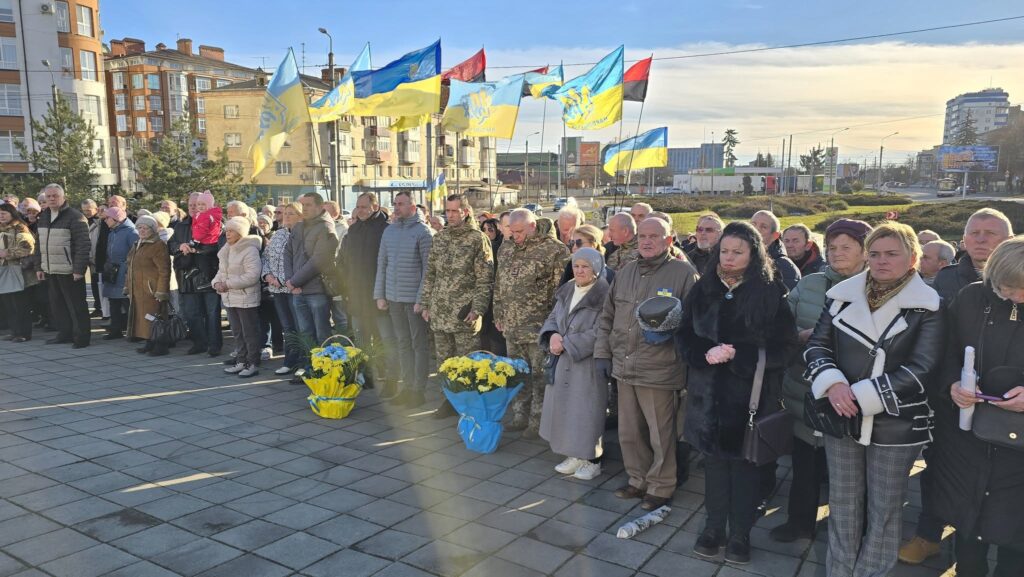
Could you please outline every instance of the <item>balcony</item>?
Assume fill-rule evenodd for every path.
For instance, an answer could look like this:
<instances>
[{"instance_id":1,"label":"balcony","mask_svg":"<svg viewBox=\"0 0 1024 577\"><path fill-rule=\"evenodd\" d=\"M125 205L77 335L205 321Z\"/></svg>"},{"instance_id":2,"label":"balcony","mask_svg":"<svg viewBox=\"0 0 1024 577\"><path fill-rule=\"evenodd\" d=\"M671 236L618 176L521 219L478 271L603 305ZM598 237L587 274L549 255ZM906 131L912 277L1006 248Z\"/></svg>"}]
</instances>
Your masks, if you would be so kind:
<instances>
[{"instance_id":1,"label":"balcony","mask_svg":"<svg viewBox=\"0 0 1024 577\"><path fill-rule=\"evenodd\" d=\"M398 157L399 163L407 165L410 164L417 164L420 160L420 155L419 151L410 151L404 148L399 150L399 155Z\"/></svg>"},{"instance_id":2,"label":"balcony","mask_svg":"<svg viewBox=\"0 0 1024 577\"><path fill-rule=\"evenodd\" d=\"M390 161L391 157L391 151L365 151L365 163L373 165L379 164Z\"/></svg>"},{"instance_id":3,"label":"balcony","mask_svg":"<svg viewBox=\"0 0 1024 577\"><path fill-rule=\"evenodd\" d=\"M448 167L454 164L455 160L453 155L439 154L437 157L437 166L442 167Z\"/></svg>"},{"instance_id":4,"label":"balcony","mask_svg":"<svg viewBox=\"0 0 1024 577\"><path fill-rule=\"evenodd\" d=\"M476 152L474 147L470 146L462 146L460 152L459 165L462 167L470 167L474 165L476 161Z\"/></svg>"},{"instance_id":5,"label":"balcony","mask_svg":"<svg viewBox=\"0 0 1024 577\"><path fill-rule=\"evenodd\" d=\"M382 127L378 126L366 126L364 132L365 138L385 138L390 137L391 131L387 128Z\"/></svg>"},{"instance_id":6,"label":"balcony","mask_svg":"<svg viewBox=\"0 0 1024 577\"><path fill-rule=\"evenodd\" d=\"M339 131L351 132L352 128L352 124L351 121L345 120L338 120L337 124Z\"/></svg>"}]
</instances>

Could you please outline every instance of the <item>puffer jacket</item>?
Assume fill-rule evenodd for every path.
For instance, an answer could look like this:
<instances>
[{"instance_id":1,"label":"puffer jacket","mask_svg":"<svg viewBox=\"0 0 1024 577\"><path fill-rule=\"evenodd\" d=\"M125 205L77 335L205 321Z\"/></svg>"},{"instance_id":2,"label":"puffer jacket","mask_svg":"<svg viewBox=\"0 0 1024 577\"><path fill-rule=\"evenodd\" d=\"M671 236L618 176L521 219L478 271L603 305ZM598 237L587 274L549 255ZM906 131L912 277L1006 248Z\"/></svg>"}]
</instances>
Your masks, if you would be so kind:
<instances>
[{"instance_id":1,"label":"puffer jacket","mask_svg":"<svg viewBox=\"0 0 1024 577\"><path fill-rule=\"evenodd\" d=\"M7 250L8 254L7 258L0 258L0 266L13 266L21 269L25 288L29 287L39 283L36 276L33 256L36 244L35 237L26 225L19 223L12 223L6 226L0 226L0 248Z\"/></svg>"},{"instance_id":2,"label":"puffer jacket","mask_svg":"<svg viewBox=\"0 0 1024 577\"><path fill-rule=\"evenodd\" d=\"M40 212L37 223L38 245L41 269L45 274L75 274L84 275L90 263L91 244L87 220L79 211L71 207L65 202L54 217L52 209L47 209Z\"/></svg>"},{"instance_id":3,"label":"puffer jacket","mask_svg":"<svg viewBox=\"0 0 1024 577\"><path fill-rule=\"evenodd\" d=\"M261 278L265 279L266 275L272 275L279 281L281 286L277 287L268 284L267 289L269 293L281 294L290 292L283 282L287 280L284 269L284 255L287 251L290 240L290 232L288 228L282 227L273 232L262 255L262 265Z\"/></svg>"},{"instance_id":4,"label":"puffer jacket","mask_svg":"<svg viewBox=\"0 0 1024 577\"><path fill-rule=\"evenodd\" d=\"M787 297L790 308L795 316L798 331L814 328L822 313L826 300L826 293L831 287L848 278L843 276L826 266L822 272L803 277ZM794 435L811 446L821 446L823 439L803 422L803 412L806 393L810 391L811 385L803 376L807 366L799 358L787 368L783 379L782 394L786 408L794 417Z\"/></svg>"},{"instance_id":5,"label":"puffer jacket","mask_svg":"<svg viewBox=\"0 0 1024 577\"><path fill-rule=\"evenodd\" d=\"M235 244L225 244L218 253L219 269L213 280L213 284L222 282L228 287L227 292L221 294L223 306L227 308L252 308L260 306L261 294L260 276L262 267L260 256L261 239L257 236L247 235L238 240Z\"/></svg>"},{"instance_id":6,"label":"puffer jacket","mask_svg":"<svg viewBox=\"0 0 1024 577\"><path fill-rule=\"evenodd\" d=\"M481 319L472 326L468 325L458 315L467 304L473 312L482 315L489 307L494 275L490 241L479 229L474 219L468 217L461 226L444 228L434 236L428 262L428 267L422 290L422 305L429 310L431 330L449 332L480 331Z\"/></svg>"},{"instance_id":7,"label":"puffer jacket","mask_svg":"<svg viewBox=\"0 0 1024 577\"><path fill-rule=\"evenodd\" d=\"M945 328L938 294L915 273L906 285L872 314L868 305L866 293L867 272L863 272L832 287L826 294L829 299L803 354L815 398L823 398L831 386L838 382L850 383L864 420L857 440L861 445L902 446L922 445L930 441L934 418L928 400L925 386L940 367L944 352ZM876 342L891 324L883 342Z\"/></svg>"},{"instance_id":8,"label":"puffer jacket","mask_svg":"<svg viewBox=\"0 0 1024 577\"><path fill-rule=\"evenodd\" d=\"M293 286L302 287L302 294L325 294L326 290L321 275L330 273L334 267L338 244L338 239L334 222L326 211L322 211L320 215L295 224L291 230L288 247L283 256L284 271L285 277L282 281L290 280Z\"/></svg>"},{"instance_id":9,"label":"puffer jacket","mask_svg":"<svg viewBox=\"0 0 1024 577\"><path fill-rule=\"evenodd\" d=\"M768 254L773 260L777 270L784 284L788 290L792 290L801 278L801 273L793 261L786 256L782 243L780 239L777 239L767 247Z\"/></svg>"},{"instance_id":10,"label":"puffer jacket","mask_svg":"<svg viewBox=\"0 0 1024 577\"><path fill-rule=\"evenodd\" d=\"M108 237L105 266L117 265L118 269L116 283L104 277L102 287L102 296L111 299L126 299L125 286L128 268L128 255L139 239L138 233L133 222L126 219L110 230Z\"/></svg>"},{"instance_id":11,"label":"puffer jacket","mask_svg":"<svg viewBox=\"0 0 1024 577\"><path fill-rule=\"evenodd\" d=\"M651 259L639 259L628 264L616 274L601 314L594 354L595 359L612 359L613 377L632 385L679 390L685 386L686 378L682 355L673 341L655 345L647 344L644 340L635 313L641 303L654 296L672 296L683 302L698 279L697 271L689 262L675 259L667 252Z\"/></svg>"},{"instance_id":12,"label":"puffer jacket","mask_svg":"<svg viewBox=\"0 0 1024 577\"><path fill-rule=\"evenodd\" d=\"M385 299L392 302L411 303L421 302L421 291L428 264L432 240L430 228L424 223L418 211L409 218L396 218L392 224L385 229L382 236L373 294L373 299Z\"/></svg>"}]
</instances>

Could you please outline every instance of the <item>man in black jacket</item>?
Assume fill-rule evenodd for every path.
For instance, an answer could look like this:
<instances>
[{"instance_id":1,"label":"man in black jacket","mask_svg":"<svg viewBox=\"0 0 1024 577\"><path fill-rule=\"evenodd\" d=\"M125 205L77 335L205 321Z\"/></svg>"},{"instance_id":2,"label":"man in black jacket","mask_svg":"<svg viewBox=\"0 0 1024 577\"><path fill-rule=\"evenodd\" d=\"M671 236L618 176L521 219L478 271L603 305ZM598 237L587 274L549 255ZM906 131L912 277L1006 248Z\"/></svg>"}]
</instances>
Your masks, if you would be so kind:
<instances>
[{"instance_id":1,"label":"man in black jacket","mask_svg":"<svg viewBox=\"0 0 1024 577\"><path fill-rule=\"evenodd\" d=\"M699 217L695 233L696 242L684 247L684 251L688 259L692 262L698 273L703 274L705 266L710 258L711 251L716 247L725 224L717 214L712 212Z\"/></svg>"},{"instance_id":2,"label":"man in black jacket","mask_svg":"<svg viewBox=\"0 0 1024 577\"><path fill-rule=\"evenodd\" d=\"M791 259L786 256L781 240L781 222L771 211L763 210L755 213L751 218L750 222L760 233L770 256L773 260L785 286L788 290L792 290L801 278L800 271Z\"/></svg>"},{"instance_id":3,"label":"man in black jacket","mask_svg":"<svg viewBox=\"0 0 1024 577\"><path fill-rule=\"evenodd\" d=\"M373 298L373 291L382 236L388 225L388 216L380 210L377 198L373 193L364 193L358 197L354 215L356 219L342 241L338 254L338 269L344 284L342 288L356 341L362 348L382 343L382 332L391 334L390 320L387 312L378 310ZM388 375L393 375L394 366L387 370L380 362L374 367L377 378L385 378L392 386L382 391L382 396L393 394L393 379L388 379Z\"/></svg>"},{"instance_id":4,"label":"man in black jacket","mask_svg":"<svg viewBox=\"0 0 1024 577\"><path fill-rule=\"evenodd\" d=\"M57 337L47 340L47 344L73 343L73 348L84 348L90 344L90 320L86 298L84 277L89 265L91 245L87 221L80 211L68 206L64 190L59 184L49 184L43 188L48 209L41 212L38 223L38 250L40 257L41 270L37 274L39 280L48 279L50 312L57 329Z\"/></svg>"}]
</instances>

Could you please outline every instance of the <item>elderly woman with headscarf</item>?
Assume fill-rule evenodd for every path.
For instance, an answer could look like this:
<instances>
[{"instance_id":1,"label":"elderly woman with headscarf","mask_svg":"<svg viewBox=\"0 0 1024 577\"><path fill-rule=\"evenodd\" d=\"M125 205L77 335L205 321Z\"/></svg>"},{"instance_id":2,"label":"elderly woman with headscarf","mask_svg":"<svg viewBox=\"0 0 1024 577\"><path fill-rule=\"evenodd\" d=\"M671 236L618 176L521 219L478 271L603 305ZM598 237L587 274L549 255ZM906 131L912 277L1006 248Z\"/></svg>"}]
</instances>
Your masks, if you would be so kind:
<instances>
[{"instance_id":1,"label":"elderly woman with headscarf","mask_svg":"<svg viewBox=\"0 0 1024 577\"><path fill-rule=\"evenodd\" d=\"M166 243L159 237L160 223L152 214L139 217L135 224L138 240L127 259L127 274L125 284L125 292L130 300L127 329L129 338L146 339L146 344L136 350L140 353L148 353L154 356L167 355L167 343L156 343L150 337L152 319L167 313L161 310L161 304L169 300L171 271L170 257Z\"/></svg>"},{"instance_id":2,"label":"elderly woman with headscarf","mask_svg":"<svg viewBox=\"0 0 1024 577\"><path fill-rule=\"evenodd\" d=\"M565 460L555 467L556 472L585 480L594 479L601 471L601 466L596 460L602 456L602 442L608 393L607 381L595 369L593 356L599 317L610 286L603 276L604 260L599 251L583 246L572 255L573 281L564 283L555 293L555 304L540 332L540 345L556 358L553 377L546 388L540 426L540 436L550 443L552 451L566 456Z\"/></svg>"},{"instance_id":3,"label":"elderly woman with headscarf","mask_svg":"<svg viewBox=\"0 0 1024 577\"><path fill-rule=\"evenodd\" d=\"M235 340L236 353L234 364L224 369L226 373L247 377L257 375L261 359L261 348L262 338L258 311L261 295L260 279L262 270L260 251L261 242L259 237L250 234L250 222L246 217L239 216L228 219L224 226L227 243L218 251L219 269L212 282L213 287L221 296Z\"/></svg>"}]
</instances>

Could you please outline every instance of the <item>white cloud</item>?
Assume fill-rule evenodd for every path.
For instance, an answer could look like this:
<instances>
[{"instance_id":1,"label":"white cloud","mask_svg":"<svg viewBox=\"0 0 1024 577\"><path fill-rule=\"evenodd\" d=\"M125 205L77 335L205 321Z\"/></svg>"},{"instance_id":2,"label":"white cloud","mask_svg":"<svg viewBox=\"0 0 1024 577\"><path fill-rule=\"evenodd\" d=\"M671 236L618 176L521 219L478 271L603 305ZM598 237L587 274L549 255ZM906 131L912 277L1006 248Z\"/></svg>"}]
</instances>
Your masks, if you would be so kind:
<instances>
[{"instance_id":1,"label":"white cloud","mask_svg":"<svg viewBox=\"0 0 1024 577\"><path fill-rule=\"evenodd\" d=\"M816 143L826 144L832 131L845 127L853 127L836 137L841 157L859 160L877 155L880 138L895 131L901 133L886 140L886 159L896 159L941 142L945 101L961 93L997 85L1010 93L1011 104L1024 103L1024 43L1004 44L933 45L886 42L780 50L700 58L654 61L641 131L660 125L669 125L670 146L694 146L713 131L719 136L727 128L738 129L742 143L738 152L742 162L753 157L759 150L777 153L783 135L812 132L794 136L794 157ZM489 79L522 70L494 68L503 65L594 62L615 47L595 49L539 47L519 50L488 50ZM705 43L665 48L627 47L627 58L660 57L753 48L757 47ZM516 134L525 135L541 129L542 103L524 98ZM561 129L557 104L549 102L545 148L555 150ZM635 133L639 103L625 103L624 133ZM606 142L618 136L619 127L581 134L586 138ZM567 67L567 77L583 74L587 66ZM522 139L513 139L512 150L522 150Z\"/></svg>"}]
</instances>

